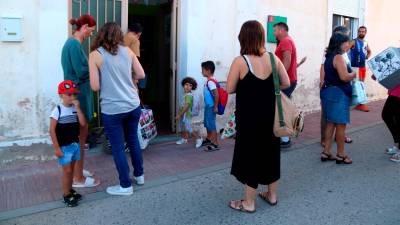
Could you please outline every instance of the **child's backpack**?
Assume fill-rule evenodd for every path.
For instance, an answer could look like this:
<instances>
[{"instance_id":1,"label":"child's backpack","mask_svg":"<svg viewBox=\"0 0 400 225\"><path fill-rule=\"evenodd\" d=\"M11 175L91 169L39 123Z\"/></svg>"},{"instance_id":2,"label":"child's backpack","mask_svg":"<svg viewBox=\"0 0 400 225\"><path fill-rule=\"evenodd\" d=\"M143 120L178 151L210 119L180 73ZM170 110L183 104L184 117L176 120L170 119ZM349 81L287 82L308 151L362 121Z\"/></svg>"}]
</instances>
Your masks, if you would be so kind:
<instances>
[{"instance_id":1,"label":"child's backpack","mask_svg":"<svg viewBox=\"0 0 400 225\"><path fill-rule=\"evenodd\" d=\"M213 92L209 89L208 82L211 81L215 83L216 84L219 95L218 110L218 115L223 115L228 101L228 95L227 91L223 88L221 88L219 83L215 80L213 79L211 79L207 81L207 85L206 85L211 94L213 95Z\"/></svg>"},{"instance_id":2,"label":"child's backpack","mask_svg":"<svg viewBox=\"0 0 400 225\"><path fill-rule=\"evenodd\" d=\"M200 107L201 109L200 103L200 99L199 95L198 95L195 93L192 94L193 98L192 112L192 116L199 116L200 112Z\"/></svg>"}]
</instances>

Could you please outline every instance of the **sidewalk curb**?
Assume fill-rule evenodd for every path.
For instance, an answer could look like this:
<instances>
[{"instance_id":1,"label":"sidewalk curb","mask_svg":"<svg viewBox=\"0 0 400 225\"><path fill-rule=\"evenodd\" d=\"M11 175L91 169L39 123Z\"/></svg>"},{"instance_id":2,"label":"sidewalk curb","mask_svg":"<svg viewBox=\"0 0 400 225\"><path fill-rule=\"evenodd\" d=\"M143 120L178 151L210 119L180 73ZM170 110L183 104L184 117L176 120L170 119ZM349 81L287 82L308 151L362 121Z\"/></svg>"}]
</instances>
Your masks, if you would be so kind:
<instances>
[{"instance_id":1,"label":"sidewalk curb","mask_svg":"<svg viewBox=\"0 0 400 225\"><path fill-rule=\"evenodd\" d=\"M178 174L161 178L147 182L145 186L134 186L135 192L143 190L149 189L179 181L184 180L203 175L223 170L229 168L232 164L229 162L218 165L197 170ZM60 200L58 201L49 202L29 207L12 210L8 211L0 212L0 224L5 221L15 218L43 212L66 207ZM82 204L113 197L114 199L116 196L109 195L104 191L85 195L81 203ZM295 144L291 149L281 151L283 154L289 152L306 148L319 142L321 138L316 138L299 144ZM360 126L349 129L347 133L350 134L362 131L363 130L383 124L383 121L374 123Z\"/></svg>"}]
</instances>

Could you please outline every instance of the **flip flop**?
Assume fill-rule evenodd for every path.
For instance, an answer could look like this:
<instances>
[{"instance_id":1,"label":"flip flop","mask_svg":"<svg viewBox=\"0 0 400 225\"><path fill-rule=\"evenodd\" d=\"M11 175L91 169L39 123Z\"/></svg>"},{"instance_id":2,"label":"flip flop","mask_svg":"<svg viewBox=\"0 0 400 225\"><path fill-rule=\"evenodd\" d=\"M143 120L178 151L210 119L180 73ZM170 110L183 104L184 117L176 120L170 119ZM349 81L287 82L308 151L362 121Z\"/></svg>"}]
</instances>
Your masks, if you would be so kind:
<instances>
[{"instance_id":1,"label":"flip flop","mask_svg":"<svg viewBox=\"0 0 400 225\"><path fill-rule=\"evenodd\" d=\"M232 202L236 202L237 201L233 201L229 202L229 206L232 210L233 209L237 211L248 213L251 213L249 214L256 212L256 209L252 210L248 210L244 208L243 203L244 200L240 200L240 205L238 207L240 208L237 208L232 206Z\"/></svg>"},{"instance_id":2,"label":"flip flop","mask_svg":"<svg viewBox=\"0 0 400 225\"><path fill-rule=\"evenodd\" d=\"M86 177L94 177L94 173L91 172L87 170L83 169L83 176Z\"/></svg>"},{"instance_id":3,"label":"flip flop","mask_svg":"<svg viewBox=\"0 0 400 225\"><path fill-rule=\"evenodd\" d=\"M90 177L86 177L84 183L74 182L73 181L72 187L75 188L89 188L98 186L100 183L98 180L97 183L95 179Z\"/></svg>"},{"instance_id":4,"label":"flip flop","mask_svg":"<svg viewBox=\"0 0 400 225\"><path fill-rule=\"evenodd\" d=\"M262 199L270 205L272 206L276 206L278 203L278 201L274 202L271 202L268 196L270 194L268 193L267 192L267 196L263 195L262 191L261 193L258 194L261 199Z\"/></svg>"}]
</instances>

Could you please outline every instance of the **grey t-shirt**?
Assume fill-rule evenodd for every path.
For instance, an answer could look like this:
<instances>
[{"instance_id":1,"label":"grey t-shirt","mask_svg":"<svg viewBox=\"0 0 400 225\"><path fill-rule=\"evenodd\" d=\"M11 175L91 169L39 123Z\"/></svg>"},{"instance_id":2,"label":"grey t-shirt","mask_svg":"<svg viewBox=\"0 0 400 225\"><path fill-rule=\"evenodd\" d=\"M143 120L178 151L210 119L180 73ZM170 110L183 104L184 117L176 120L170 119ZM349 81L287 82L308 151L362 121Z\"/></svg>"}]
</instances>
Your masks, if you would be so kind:
<instances>
[{"instance_id":1,"label":"grey t-shirt","mask_svg":"<svg viewBox=\"0 0 400 225\"><path fill-rule=\"evenodd\" d=\"M140 106L140 101L137 90L133 83L132 72L132 59L128 52L128 48L121 45L120 44L117 55L112 55L102 47L97 50L102 55L103 63L100 69L100 104L102 113L109 115L112 115L130 112Z\"/></svg>"}]
</instances>

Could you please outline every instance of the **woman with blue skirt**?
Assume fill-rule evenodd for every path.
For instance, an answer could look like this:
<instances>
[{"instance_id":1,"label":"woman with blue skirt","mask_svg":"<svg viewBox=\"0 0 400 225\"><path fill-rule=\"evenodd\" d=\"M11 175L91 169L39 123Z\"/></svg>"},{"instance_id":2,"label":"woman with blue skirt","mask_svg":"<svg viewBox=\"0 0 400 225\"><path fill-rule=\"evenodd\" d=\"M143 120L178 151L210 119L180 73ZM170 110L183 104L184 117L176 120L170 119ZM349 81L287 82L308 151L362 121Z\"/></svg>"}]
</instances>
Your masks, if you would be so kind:
<instances>
[{"instance_id":1,"label":"woman with blue skirt","mask_svg":"<svg viewBox=\"0 0 400 225\"><path fill-rule=\"evenodd\" d=\"M326 59L324 64L325 76L324 84L320 94L322 107L327 124L325 132L325 146L324 150L321 154L321 162L332 161L336 161L337 164L351 164L352 160L347 155L344 149L345 141L345 133L346 125L350 123L350 109L352 90L351 81L356 77L356 73L347 65L342 55L344 53L348 51L350 47L350 40L348 36L338 33L332 35L326 53ZM336 157L331 154L331 147L334 134L336 135L337 149L337 153Z\"/></svg>"}]
</instances>

